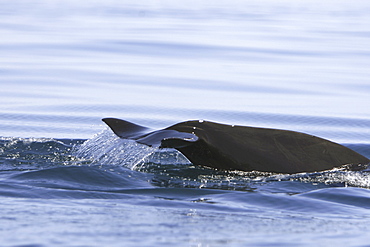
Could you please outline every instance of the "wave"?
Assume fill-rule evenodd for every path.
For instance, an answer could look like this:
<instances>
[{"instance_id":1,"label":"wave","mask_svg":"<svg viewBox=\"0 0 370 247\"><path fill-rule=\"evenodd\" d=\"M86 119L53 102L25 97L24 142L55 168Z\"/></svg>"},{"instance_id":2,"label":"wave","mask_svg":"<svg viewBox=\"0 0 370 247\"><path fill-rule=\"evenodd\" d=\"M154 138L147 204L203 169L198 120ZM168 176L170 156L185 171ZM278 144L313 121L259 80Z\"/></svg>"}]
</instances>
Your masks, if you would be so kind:
<instances>
[{"instance_id":1,"label":"wave","mask_svg":"<svg viewBox=\"0 0 370 247\"><path fill-rule=\"evenodd\" d=\"M145 206L184 208L231 212L249 212L265 214L270 211L279 212L288 211L292 213L307 213L331 215L363 215L368 213L370 198L370 191L366 189L350 187L339 187L322 186L294 181L287 181L256 183L247 190L239 191L222 189L222 186L215 188L191 188L179 186L175 187L158 186L158 184L153 184L156 178L152 175L133 171L126 168L115 169L111 168L106 170L99 167L89 166L71 167L63 167L49 168L42 170L24 172L19 172L0 180L0 196L24 198L55 199L120 199L122 203Z\"/></svg>"},{"instance_id":2,"label":"wave","mask_svg":"<svg viewBox=\"0 0 370 247\"><path fill-rule=\"evenodd\" d=\"M88 140L80 140L40 138L0 138L0 195L4 197L78 199L123 199L125 203L155 206L194 208L227 211L290 210L302 212L312 212L329 214L360 213L368 208L370 177L368 172L355 172L338 169L314 173L286 174L277 174L257 172L222 171L192 165L182 154L170 149L159 150L117 138L107 130Z\"/></svg>"},{"instance_id":3,"label":"wave","mask_svg":"<svg viewBox=\"0 0 370 247\"><path fill-rule=\"evenodd\" d=\"M28 171L43 172L44 169L67 167L74 169L73 167L87 167L84 169L119 170L120 175L135 172L146 179L149 174L150 185L158 187L218 189L229 190L297 193L328 187L350 187L370 188L369 174L366 170L358 172L339 169L321 172L293 174L280 174L257 172L223 171L193 165L179 152L173 149L156 149L131 141L118 138L107 129L88 140L59 139L45 138L0 138L0 168L2 172L9 171L19 172ZM347 146L357 150L369 150L368 145L361 144L357 145L353 144ZM63 178L67 181L68 176ZM47 175L52 177L52 173Z\"/></svg>"}]
</instances>

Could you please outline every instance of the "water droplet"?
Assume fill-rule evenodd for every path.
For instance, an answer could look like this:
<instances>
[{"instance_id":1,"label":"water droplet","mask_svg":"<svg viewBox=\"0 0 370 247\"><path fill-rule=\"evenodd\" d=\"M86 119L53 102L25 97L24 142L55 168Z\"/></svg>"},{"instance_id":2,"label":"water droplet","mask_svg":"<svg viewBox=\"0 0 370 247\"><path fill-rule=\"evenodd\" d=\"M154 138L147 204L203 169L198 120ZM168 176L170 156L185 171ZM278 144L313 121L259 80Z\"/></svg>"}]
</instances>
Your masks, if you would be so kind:
<instances>
[{"instance_id":1,"label":"water droplet","mask_svg":"<svg viewBox=\"0 0 370 247\"><path fill-rule=\"evenodd\" d=\"M205 121L203 120L199 120L199 123L203 123Z\"/></svg>"}]
</instances>

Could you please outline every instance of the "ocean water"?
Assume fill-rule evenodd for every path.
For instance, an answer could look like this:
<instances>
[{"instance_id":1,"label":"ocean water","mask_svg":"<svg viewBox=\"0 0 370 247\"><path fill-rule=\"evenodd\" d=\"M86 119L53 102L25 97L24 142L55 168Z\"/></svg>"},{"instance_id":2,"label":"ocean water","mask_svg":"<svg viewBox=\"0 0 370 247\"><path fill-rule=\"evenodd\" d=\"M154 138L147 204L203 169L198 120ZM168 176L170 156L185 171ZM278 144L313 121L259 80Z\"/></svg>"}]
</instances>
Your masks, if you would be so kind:
<instances>
[{"instance_id":1,"label":"ocean water","mask_svg":"<svg viewBox=\"0 0 370 247\"><path fill-rule=\"evenodd\" d=\"M368 171L356 172L340 170L295 174L271 174L254 172L222 171L194 166L182 154L170 149L160 150L117 138L100 120L105 117L117 117L153 128L162 128L184 120L202 119L224 123L294 130L316 135L345 145L370 158L370 3L366 1L269 0L255 1L139 1L47 1L0 1L0 246L368 246L370 225L370 175Z\"/></svg>"}]
</instances>

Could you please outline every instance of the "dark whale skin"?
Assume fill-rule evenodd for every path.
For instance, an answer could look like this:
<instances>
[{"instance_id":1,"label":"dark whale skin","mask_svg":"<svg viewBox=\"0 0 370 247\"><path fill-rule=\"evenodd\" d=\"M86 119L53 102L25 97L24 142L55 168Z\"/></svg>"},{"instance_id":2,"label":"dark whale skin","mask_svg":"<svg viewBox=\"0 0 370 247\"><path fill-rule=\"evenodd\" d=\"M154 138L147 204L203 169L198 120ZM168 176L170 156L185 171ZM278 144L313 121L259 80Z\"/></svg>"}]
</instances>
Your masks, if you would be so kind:
<instances>
[{"instance_id":1,"label":"dark whale skin","mask_svg":"<svg viewBox=\"0 0 370 247\"><path fill-rule=\"evenodd\" d=\"M327 170L344 165L368 164L370 162L367 158L348 148L341 145L315 136L293 131L250 127L225 125L206 121L189 121L174 125L168 128L183 132L193 133L200 139L192 145L177 149L182 153L194 164L229 170L254 171L259 171L285 173L312 172L317 171Z\"/></svg>"},{"instance_id":2,"label":"dark whale skin","mask_svg":"<svg viewBox=\"0 0 370 247\"><path fill-rule=\"evenodd\" d=\"M322 138L294 131L274 129L227 125L208 121L190 121L182 122L161 130L153 131L126 121L112 118L103 119L120 138L132 139L144 144L164 148L175 148L186 156L193 164L208 167L225 170L254 171L281 173L289 173L312 172L328 170L345 165L354 170L363 169L370 161L369 159L346 147ZM138 135L132 135L133 129L138 129ZM125 136L125 129L131 134Z\"/></svg>"}]
</instances>

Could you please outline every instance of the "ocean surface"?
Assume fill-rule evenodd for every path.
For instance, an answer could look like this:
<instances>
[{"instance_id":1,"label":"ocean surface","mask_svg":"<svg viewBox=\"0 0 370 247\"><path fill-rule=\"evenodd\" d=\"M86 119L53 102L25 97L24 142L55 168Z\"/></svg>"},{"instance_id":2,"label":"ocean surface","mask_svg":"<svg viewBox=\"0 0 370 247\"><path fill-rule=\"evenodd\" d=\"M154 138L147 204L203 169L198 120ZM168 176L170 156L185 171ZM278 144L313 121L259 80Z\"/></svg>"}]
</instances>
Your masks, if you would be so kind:
<instances>
[{"instance_id":1,"label":"ocean surface","mask_svg":"<svg viewBox=\"0 0 370 247\"><path fill-rule=\"evenodd\" d=\"M236 0L166 1L72 1L0 0L0 246L314 246L370 246L370 175L368 171L354 172L337 169L313 173L287 174L270 174L254 172L222 171L195 166L177 151L169 149L160 150L117 138L100 120L105 117L115 117L153 128L163 128L181 121L199 119L231 124L294 130L322 137L349 147L370 158L370 2L363 0L346 1L286 0L241 1Z\"/></svg>"}]
</instances>

